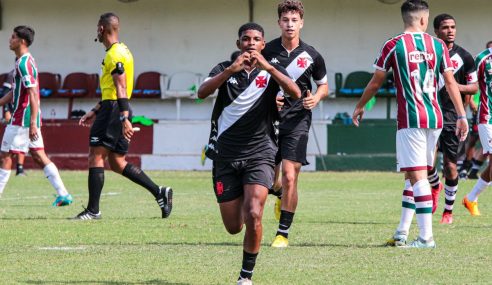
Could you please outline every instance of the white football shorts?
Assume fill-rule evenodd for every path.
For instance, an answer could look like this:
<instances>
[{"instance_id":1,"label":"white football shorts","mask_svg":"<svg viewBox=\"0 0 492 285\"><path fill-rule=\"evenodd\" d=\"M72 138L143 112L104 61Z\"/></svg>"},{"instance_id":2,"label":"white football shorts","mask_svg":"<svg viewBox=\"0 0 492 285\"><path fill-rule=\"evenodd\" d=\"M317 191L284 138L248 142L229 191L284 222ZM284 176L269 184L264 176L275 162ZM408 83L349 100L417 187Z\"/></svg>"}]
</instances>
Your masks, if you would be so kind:
<instances>
[{"instance_id":1,"label":"white football shorts","mask_svg":"<svg viewBox=\"0 0 492 285\"><path fill-rule=\"evenodd\" d=\"M442 129L405 128L397 131L396 138L397 166L397 171L402 172L420 170L429 170L433 167L436 149L436 145Z\"/></svg>"},{"instance_id":2,"label":"white football shorts","mask_svg":"<svg viewBox=\"0 0 492 285\"><path fill-rule=\"evenodd\" d=\"M44 149L44 144L40 128L38 128L38 139L35 141L31 141L29 137L29 128L24 127L12 125L8 124L6 128L3 136L1 148L1 152L20 153L26 153L30 150L37 150Z\"/></svg>"}]
</instances>

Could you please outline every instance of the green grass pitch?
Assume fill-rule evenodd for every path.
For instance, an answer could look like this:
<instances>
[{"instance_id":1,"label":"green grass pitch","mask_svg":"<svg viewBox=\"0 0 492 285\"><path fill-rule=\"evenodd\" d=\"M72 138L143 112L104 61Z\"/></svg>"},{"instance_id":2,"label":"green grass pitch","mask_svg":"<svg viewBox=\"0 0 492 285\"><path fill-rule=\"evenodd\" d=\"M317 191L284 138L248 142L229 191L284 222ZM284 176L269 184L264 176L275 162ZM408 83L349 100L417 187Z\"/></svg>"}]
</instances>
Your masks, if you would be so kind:
<instances>
[{"instance_id":1,"label":"green grass pitch","mask_svg":"<svg viewBox=\"0 0 492 285\"><path fill-rule=\"evenodd\" d=\"M234 284L241 266L243 233L233 236L227 234L223 226L212 189L211 174L207 172L148 172L158 183L172 186L175 192L173 213L168 220L161 219L159 208L151 195L138 186L120 176L107 172L101 205L103 219L99 221L73 221L66 219L79 213L87 201L87 172L62 171L61 175L74 197L74 205L55 209L52 205L54 192L42 172L30 170L27 177L11 177L0 202L0 284L85 284L108 285L131 284ZM299 204L290 236L290 248L274 249L269 247L276 231L277 224L273 217L273 198L269 197L263 219L264 232L262 246L253 277L255 284L467 284L492 283L492 193L484 192L480 198L481 217L471 217L461 204L462 197L473 187L474 181L460 182L453 225L438 224L444 201L444 191L441 195L440 207L434 218L434 235L437 245L436 250L414 250L383 247L383 242L392 235L399 220L402 184L402 174L376 172L324 173L301 173ZM414 218L410 238L416 238L416 226Z\"/></svg>"}]
</instances>

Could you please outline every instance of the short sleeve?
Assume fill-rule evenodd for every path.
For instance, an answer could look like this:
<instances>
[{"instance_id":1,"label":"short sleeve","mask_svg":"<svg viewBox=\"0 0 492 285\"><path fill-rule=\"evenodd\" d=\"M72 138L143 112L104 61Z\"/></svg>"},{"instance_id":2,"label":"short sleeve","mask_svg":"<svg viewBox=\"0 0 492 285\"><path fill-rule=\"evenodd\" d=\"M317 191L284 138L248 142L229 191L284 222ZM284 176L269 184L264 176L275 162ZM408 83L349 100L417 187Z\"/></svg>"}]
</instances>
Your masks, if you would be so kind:
<instances>
[{"instance_id":1,"label":"short sleeve","mask_svg":"<svg viewBox=\"0 0 492 285\"><path fill-rule=\"evenodd\" d=\"M442 50L443 50L441 67L440 68L441 73L443 73L449 71L453 71L454 69L452 62L450 58L449 52L447 48L441 40Z\"/></svg>"},{"instance_id":2,"label":"short sleeve","mask_svg":"<svg viewBox=\"0 0 492 285\"><path fill-rule=\"evenodd\" d=\"M118 66L122 64L122 68L124 68L125 59L121 52L116 51L108 54L109 55L108 60L108 62L105 62L105 66L110 73L113 74L116 69L121 67Z\"/></svg>"},{"instance_id":3,"label":"short sleeve","mask_svg":"<svg viewBox=\"0 0 492 285\"><path fill-rule=\"evenodd\" d=\"M317 85L327 84L327 78L325 62L323 58L319 53L318 56L315 58L314 63L313 74L312 72L313 79Z\"/></svg>"},{"instance_id":4,"label":"short sleeve","mask_svg":"<svg viewBox=\"0 0 492 285\"><path fill-rule=\"evenodd\" d=\"M390 70L392 61L392 56L396 47L397 39L393 38L385 42L385 43L381 49L373 65L375 69L387 72Z\"/></svg>"},{"instance_id":5,"label":"short sleeve","mask_svg":"<svg viewBox=\"0 0 492 285\"><path fill-rule=\"evenodd\" d=\"M25 88L29 88L37 86L36 80L34 74L38 74L37 73L35 65L30 57L26 57L22 59L21 60L18 66L18 71L21 78L21 83Z\"/></svg>"},{"instance_id":6,"label":"short sleeve","mask_svg":"<svg viewBox=\"0 0 492 285\"><path fill-rule=\"evenodd\" d=\"M221 64L216 65L210 72L208 76L206 77L204 81L207 81L217 75L225 70L225 67L223 63L219 63Z\"/></svg>"},{"instance_id":7,"label":"short sleeve","mask_svg":"<svg viewBox=\"0 0 492 285\"><path fill-rule=\"evenodd\" d=\"M476 83L478 80L475 64L473 57L469 53L466 53L465 57L464 55L464 69L467 82L467 84Z\"/></svg>"}]
</instances>

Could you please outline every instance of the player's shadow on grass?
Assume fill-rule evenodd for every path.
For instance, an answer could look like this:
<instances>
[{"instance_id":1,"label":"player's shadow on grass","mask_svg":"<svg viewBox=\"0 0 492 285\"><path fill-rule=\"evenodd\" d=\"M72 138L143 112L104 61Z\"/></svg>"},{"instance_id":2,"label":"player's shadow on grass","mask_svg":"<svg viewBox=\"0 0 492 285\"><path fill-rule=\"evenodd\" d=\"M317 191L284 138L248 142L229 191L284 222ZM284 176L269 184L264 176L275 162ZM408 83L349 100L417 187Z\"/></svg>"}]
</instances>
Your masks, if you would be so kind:
<instances>
[{"instance_id":1,"label":"player's shadow on grass","mask_svg":"<svg viewBox=\"0 0 492 285\"><path fill-rule=\"evenodd\" d=\"M69 281L44 281L28 280L24 282L27 284L36 284L40 285L49 284L83 284L106 285L124 285L128 284L130 285L134 284L163 285L189 285L192 283L170 282L165 280L157 279L142 281L135 282L127 281L101 281L91 280Z\"/></svg>"},{"instance_id":2,"label":"player's shadow on grass","mask_svg":"<svg viewBox=\"0 0 492 285\"><path fill-rule=\"evenodd\" d=\"M328 243L324 244L325 243L301 243L299 244L289 245L289 247L301 247L299 248L306 247L323 247L344 248L361 248L359 249L375 248L388 247L384 244L332 244ZM270 244L268 244L264 246L270 246Z\"/></svg>"},{"instance_id":3,"label":"player's shadow on grass","mask_svg":"<svg viewBox=\"0 0 492 285\"><path fill-rule=\"evenodd\" d=\"M396 223L393 221L384 222L366 221L349 221L329 220L322 220L320 221L302 221L302 223L309 224L344 224L363 225L393 225Z\"/></svg>"},{"instance_id":4,"label":"player's shadow on grass","mask_svg":"<svg viewBox=\"0 0 492 285\"><path fill-rule=\"evenodd\" d=\"M16 217L0 217L0 220L20 220L47 220L49 219L47 217L43 217L39 216L41 217L22 217L24 218ZM54 220L53 219L53 218L49 218L50 220ZM54 219L58 219L59 218L55 218Z\"/></svg>"},{"instance_id":5,"label":"player's shadow on grass","mask_svg":"<svg viewBox=\"0 0 492 285\"><path fill-rule=\"evenodd\" d=\"M151 242L145 244L150 245L161 245L178 246L176 245L183 246L216 246L221 247L225 246L238 247L242 247L244 243L240 242L235 243L233 242L218 242L214 243L208 242L194 242L196 243L190 242ZM297 243L288 246L293 248L300 247L330 247L353 248L374 248L385 247L385 245L379 244L344 244L322 243ZM271 247L271 243L263 242L261 244L262 247Z\"/></svg>"}]
</instances>

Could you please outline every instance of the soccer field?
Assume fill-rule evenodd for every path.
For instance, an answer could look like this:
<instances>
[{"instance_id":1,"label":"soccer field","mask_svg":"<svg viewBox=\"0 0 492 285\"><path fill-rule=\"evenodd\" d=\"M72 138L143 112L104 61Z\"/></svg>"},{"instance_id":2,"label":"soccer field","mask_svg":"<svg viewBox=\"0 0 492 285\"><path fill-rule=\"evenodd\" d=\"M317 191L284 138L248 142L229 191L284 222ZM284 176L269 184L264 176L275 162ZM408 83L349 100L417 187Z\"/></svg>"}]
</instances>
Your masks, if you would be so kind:
<instances>
[{"instance_id":1,"label":"soccer field","mask_svg":"<svg viewBox=\"0 0 492 285\"><path fill-rule=\"evenodd\" d=\"M87 172L60 172L67 186L74 196L74 205L60 208L51 207L53 190L41 171L30 170L27 177L12 177L0 201L0 284L235 284L241 265L243 233L233 236L227 234L222 224L211 186L211 174L207 172L149 172L150 176L160 183L174 187L174 208L171 217L166 220L160 219L160 211L152 196L138 186L108 171L101 203L102 221L73 221L66 219L79 213L86 204L88 197L86 188ZM470 190L475 181L460 182L453 225L438 225L444 200L442 195L438 212L434 217L434 234L437 245L436 250L424 250L388 248L381 245L392 235L399 220L401 192L403 184L400 174L379 172L321 173L301 173L300 184L300 202L289 237L291 246L285 249L273 249L268 246L275 235L277 224L273 216L273 198L269 197L263 218L264 236L253 279L256 284L471 284L492 282L492 193L485 192L480 198L481 217L471 217L460 202L464 194ZM416 235L415 218L410 238Z\"/></svg>"}]
</instances>

